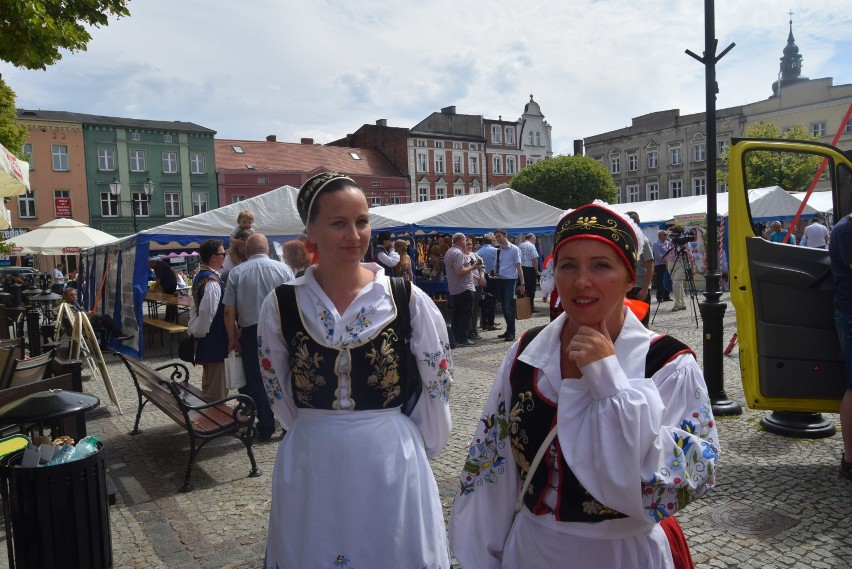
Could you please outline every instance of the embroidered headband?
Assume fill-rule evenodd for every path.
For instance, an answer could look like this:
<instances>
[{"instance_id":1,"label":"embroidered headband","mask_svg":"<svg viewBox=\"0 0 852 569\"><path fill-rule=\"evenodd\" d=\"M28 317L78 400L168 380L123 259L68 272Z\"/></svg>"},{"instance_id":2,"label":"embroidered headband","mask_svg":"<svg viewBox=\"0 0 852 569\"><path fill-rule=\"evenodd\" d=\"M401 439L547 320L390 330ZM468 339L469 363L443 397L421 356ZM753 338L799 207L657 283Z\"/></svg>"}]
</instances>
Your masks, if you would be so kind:
<instances>
[{"instance_id":1,"label":"embroidered headband","mask_svg":"<svg viewBox=\"0 0 852 569\"><path fill-rule=\"evenodd\" d=\"M301 187L297 197L297 209L302 222L307 225L313 205L317 196L327 187L333 182L340 180L349 182L356 187L358 187L356 182L353 179L338 172L333 172L329 171L314 176L306 181Z\"/></svg>"},{"instance_id":2,"label":"embroidered headband","mask_svg":"<svg viewBox=\"0 0 852 569\"><path fill-rule=\"evenodd\" d=\"M618 254L627 267L632 279L636 278L635 271L638 255L637 237L630 223L611 209L595 204L588 204L573 210L561 218L556 227L554 238L554 257L561 246L575 239L588 238L600 240L613 248Z\"/></svg>"}]
</instances>

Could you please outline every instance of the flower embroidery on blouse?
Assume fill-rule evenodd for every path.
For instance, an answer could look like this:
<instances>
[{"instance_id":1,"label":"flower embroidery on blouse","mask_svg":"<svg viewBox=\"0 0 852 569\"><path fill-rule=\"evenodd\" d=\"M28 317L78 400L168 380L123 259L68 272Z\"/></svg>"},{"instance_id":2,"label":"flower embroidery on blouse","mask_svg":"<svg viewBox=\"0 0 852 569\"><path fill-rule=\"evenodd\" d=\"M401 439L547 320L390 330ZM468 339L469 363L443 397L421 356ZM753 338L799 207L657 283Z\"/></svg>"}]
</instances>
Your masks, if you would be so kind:
<instances>
[{"instance_id":1,"label":"flower embroidery on blouse","mask_svg":"<svg viewBox=\"0 0 852 569\"><path fill-rule=\"evenodd\" d=\"M276 400L282 400L284 395L277 380L277 374L276 370L272 365L270 357L270 349L264 345L262 338L259 335L257 338L258 350L262 380L271 404Z\"/></svg>"},{"instance_id":2,"label":"flower embroidery on blouse","mask_svg":"<svg viewBox=\"0 0 852 569\"><path fill-rule=\"evenodd\" d=\"M393 329L387 329L379 335L380 346L378 350L373 345L365 356L373 366L373 372L367 377L367 384L372 387L381 389L384 400L382 406L386 407L391 401L399 397L400 393L399 356L394 349L394 343L399 339Z\"/></svg>"},{"instance_id":3,"label":"flower embroidery on blouse","mask_svg":"<svg viewBox=\"0 0 852 569\"><path fill-rule=\"evenodd\" d=\"M432 369L435 373L434 378L430 375L425 385L431 398L439 398L444 402L448 401L449 394L452 383L452 364L449 351L450 349L449 344L442 341L438 350L431 352L422 352L423 357L418 359L418 363L425 365Z\"/></svg>"},{"instance_id":4,"label":"flower embroidery on blouse","mask_svg":"<svg viewBox=\"0 0 852 569\"><path fill-rule=\"evenodd\" d=\"M467 495L473 493L477 487L487 482L492 483L496 482L498 475L503 473L505 469L505 456L500 454L506 445L505 439L509 436L509 424L506 414L505 400L498 403L498 412L481 418L484 428L481 437L476 438L469 449L460 479L460 495Z\"/></svg>"},{"instance_id":5,"label":"flower embroidery on blouse","mask_svg":"<svg viewBox=\"0 0 852 569\"><path fill-rule=\"evenodd\" d=\"M318 388L324 386L326 382L324 377L316 374L324 358L318 353L311 353L305 344L309 341L309 337L301 331L296 334L292 342L294 349L292 357L292 374L295 390L294 397L302 404L307 407L311 407L312 392Z\"/></svg>"},{"instance_id":6,"label":"flower embroidery on blouse","mask_svg":"<svg viewBox=\"0 0 852 569\"><path fill-rule=\"evenodd\" d=\"M319 301L315 303L318 309L317 315L326 331L325 340L328 345L339 347L346 347L359 342L360 334L373 323L368 317L375 313L377 309L372 305L366 306L362 306L357 313L352 321L344 326L343 332L339 337L335 338L335 322L332 310L326 307Z\"/></svg>"}]
</instances>

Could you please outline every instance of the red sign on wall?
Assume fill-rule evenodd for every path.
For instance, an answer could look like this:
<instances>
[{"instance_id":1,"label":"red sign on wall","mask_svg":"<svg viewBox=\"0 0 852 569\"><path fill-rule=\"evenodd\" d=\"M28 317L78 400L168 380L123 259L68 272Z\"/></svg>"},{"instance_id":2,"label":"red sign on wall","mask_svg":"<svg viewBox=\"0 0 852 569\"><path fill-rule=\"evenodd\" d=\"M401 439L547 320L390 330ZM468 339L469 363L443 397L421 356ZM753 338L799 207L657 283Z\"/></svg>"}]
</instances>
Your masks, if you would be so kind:
<instances>
[{"instance_id":1,"label":"red sign on wall","mask_svg":"<svg viewBox=\"0 0 852 569\"><path fill-rule=\"evenodd\" d=\"M71 199L67 197L55 197L55 209L57 218L64 217L72 217Z\"/></svg>"}]
</instances>

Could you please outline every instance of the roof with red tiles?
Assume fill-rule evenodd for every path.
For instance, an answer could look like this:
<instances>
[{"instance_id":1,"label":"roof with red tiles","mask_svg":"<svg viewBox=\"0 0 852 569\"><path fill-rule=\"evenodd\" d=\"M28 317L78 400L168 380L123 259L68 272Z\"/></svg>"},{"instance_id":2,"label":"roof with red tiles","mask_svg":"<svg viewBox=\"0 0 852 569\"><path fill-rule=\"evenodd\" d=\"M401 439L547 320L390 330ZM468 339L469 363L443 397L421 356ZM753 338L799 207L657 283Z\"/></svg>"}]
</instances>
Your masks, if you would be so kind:
<instances>
[{"instance_id":1,"label":"roof with red tiles","mask_svg":"<svg viewBox=\"0 0 852 569\"><path fill-rule=\"evenodd\" d=\"M367 149L326 146L314 144L215 139L216 167L218 171L246 171L309 172L322 168L351 175L359 175L397 177L403 175L380 151ZM235 148L241 149L242 153L237 152Z\"/></svg>"}]
</instances>

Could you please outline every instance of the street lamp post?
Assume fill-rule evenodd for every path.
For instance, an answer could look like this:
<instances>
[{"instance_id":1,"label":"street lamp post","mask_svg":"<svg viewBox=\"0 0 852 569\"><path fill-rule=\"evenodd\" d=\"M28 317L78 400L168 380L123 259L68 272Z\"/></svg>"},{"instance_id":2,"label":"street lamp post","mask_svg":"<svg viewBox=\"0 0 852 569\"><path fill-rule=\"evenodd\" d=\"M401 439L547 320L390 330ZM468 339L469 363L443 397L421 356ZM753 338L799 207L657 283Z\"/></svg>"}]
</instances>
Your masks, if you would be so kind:
<instances>
[{"instance_id":1,"label":"street lamp post","mask_svg":"<svg viewBox=\"0 0 852 569\"><path fill-rule=\"evenodd\" d=\"M117 204L127 203L131 204L133 230L134 234L138 233L138 229L136 217L136 205L137 201L141 203L149 201L150 197L153 194L154 184L149 176L143 184L143 188L145 197L144 200L136 200L131 192L131 200L122 201L117 198ZM118 179L114 177L112 182L109 185L110 193L118 198L120 195L121 189L121 185Z\"/></svg>"}]
</instances>

